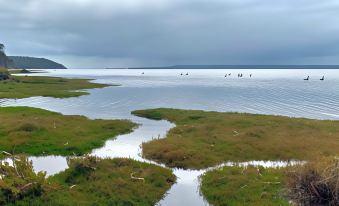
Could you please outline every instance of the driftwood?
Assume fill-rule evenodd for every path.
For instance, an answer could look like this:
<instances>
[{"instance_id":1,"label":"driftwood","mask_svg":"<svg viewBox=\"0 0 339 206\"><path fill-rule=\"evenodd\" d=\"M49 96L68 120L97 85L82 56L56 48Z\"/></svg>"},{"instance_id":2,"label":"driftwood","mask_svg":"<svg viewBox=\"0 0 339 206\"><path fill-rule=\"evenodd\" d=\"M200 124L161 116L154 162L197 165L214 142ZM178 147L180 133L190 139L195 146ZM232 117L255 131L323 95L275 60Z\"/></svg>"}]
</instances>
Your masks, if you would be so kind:
<instances>
[{"instance_id":1,"label":"driftwood","mask_svg":"<svg viewBox=\"0 0 339 206\"><path fill-rule=\"evenodd\" d=\"M23 186L20 188L19 188L21 191L24 190L29 187L33 185L33 183L27 183L27 184Z\"/></svg>"},{"instance_id":2,"label":"driftwood","mask_svg":"<svg viewBox=\"0 0 339 206\"><path fill-rule=\"evenodd\" d=\"M242 189L246 187L248 187L248 185L245 185L240 188L241 189Z\"/></svg>"},{"instance_id":3,"label":"driftwood","mask_svg":"<svg viewBox=\"0 0 339 206\"><path fill-rule=\"evenodd\" d=\"M234 130L233 133L235 134L232 136L238 136L240 133Z\"/></svg>"},{"instance_id":4,"label":"driftwood","mask_svg":"<svg viewBox=\"0 0 339 206\"><path fill-rule=\"evenodd\" d=\"M76 186L78 185L73 185L68 188L71 189L75 187Z\"/></svg>"},{"instance_id":5,"label":"driftwood","mask_svg":"<svg viewBox=\"0 0 339 206\"><path fill-rule=\"evenodd\" d=\"M134 175L135 173L134 172L130 174L131 179L136 180L146 181L144 180L146 179L139 177L135 177Z\"/></svg>"},{"instance_id":6,"label":"driftwood","mask_svg":"<svg viewBox=\"0 0 339 206\"><path fill-rule=\"evenodd\" d=\"M12 154L5 151L3 151L1 152L7 155L12 156Z\"/></svg>"}]
</instances>

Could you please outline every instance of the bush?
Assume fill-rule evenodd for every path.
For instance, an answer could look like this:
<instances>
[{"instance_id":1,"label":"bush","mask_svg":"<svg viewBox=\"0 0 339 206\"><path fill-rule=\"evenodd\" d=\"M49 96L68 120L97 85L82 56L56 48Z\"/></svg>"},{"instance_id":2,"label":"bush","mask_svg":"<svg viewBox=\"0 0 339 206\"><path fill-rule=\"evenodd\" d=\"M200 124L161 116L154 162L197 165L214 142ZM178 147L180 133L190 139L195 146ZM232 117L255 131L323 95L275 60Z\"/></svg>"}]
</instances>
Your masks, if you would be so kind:
<instances>
[{"instance_id":1,"label":"bush","mask_svg":"<svg viewBox=\"0 0 339 206\"><path fill-rule=\"evenodd\" d=\"M318 205L335 206L339 205L339 158L334 158L332 159L328 159L306 163L305 165L301 166L295 167L288 172L288 185L290 192L290 198L300 205L305 206Z\"/></svg>"},{"instance_id":2,"label":"bush","mask_svg":"<svg viewBox=\"0 0 339 206\"><path fill-rule=\"evenodd\" d=\"M88 178L89 174L90 175L95 169L96 171L97 163L99 160L97 157L88 155L82 158L67 158L67 161L69 168L74 168L71 173L70 173L66 179L66 182L74 184L79 183L79 177L83 177Z\"/></svg>"},{"instance_id":3,"label":"bush","mask_svg":"<svg viewBox=\"0 0 339 206\"><path fill-rule=\"evenodd\" d=\"M28 160L28 158L24 156L11 156L12 165L7 162L2 162L0 165L0 205L5 205L8 203L14 203L18 200L28 197L41 196L44 192L47 185L46 178L46 173L44 172L34 173L32 162Z\"/></svg>"},{"instance_id":4,"label":"bush","mask_svg":"<svg viewBox=\"0 0 339 206\"><path fill-rule=\"evenodd\" d=\"M32 132L40 129L39 128L37 125L30 123L25 123L21 125L20 125L17 130L17 131Z\"/></svg>"}]
</instances>

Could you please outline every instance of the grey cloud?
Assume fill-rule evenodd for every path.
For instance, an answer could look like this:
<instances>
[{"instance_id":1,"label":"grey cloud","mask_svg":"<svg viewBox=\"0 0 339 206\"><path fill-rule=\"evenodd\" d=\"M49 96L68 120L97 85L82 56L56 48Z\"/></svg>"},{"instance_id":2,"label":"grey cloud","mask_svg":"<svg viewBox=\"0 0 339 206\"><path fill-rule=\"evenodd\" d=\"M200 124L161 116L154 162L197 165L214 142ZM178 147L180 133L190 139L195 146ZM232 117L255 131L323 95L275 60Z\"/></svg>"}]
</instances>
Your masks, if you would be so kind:
<instances>
[{"instance_id":1,"label":"grey cloud","mask_svg":"<svg viewBox=\"0 0 339 206\"><path fill-rule=\"evenodd\" d=\"M128 0L124 1L110 0L75 0L71 1L63 0L56 1L48 0L0 0L0 15L1 41L6 44L9 54L46 56L53 57L72 67L83 67L85 62L88 67L115 66L142 66L184 64L322 64L339 64L339 2L334 0L323 1L309 0L279 0L275 1L263 0L223 0Z\"/></svg>"}]
</instances>

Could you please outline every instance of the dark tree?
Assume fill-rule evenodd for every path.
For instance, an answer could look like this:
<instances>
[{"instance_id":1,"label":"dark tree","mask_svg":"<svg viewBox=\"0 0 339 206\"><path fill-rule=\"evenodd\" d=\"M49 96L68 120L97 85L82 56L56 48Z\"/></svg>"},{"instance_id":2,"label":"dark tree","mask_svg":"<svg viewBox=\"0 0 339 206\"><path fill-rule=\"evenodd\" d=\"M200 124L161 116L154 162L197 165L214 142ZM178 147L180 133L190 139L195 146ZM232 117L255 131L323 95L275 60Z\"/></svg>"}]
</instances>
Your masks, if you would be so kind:
<instances>
[{"instance_id":1,"label":"dark tree","mask_svg":"<svg viewBox=\"0 0 339 206\"><path fill-rule=\"evenodd\" d=\"M4 45L0 43L0 51L3 52L4 52L5 46Z\"/></svg>"}]
</instances>

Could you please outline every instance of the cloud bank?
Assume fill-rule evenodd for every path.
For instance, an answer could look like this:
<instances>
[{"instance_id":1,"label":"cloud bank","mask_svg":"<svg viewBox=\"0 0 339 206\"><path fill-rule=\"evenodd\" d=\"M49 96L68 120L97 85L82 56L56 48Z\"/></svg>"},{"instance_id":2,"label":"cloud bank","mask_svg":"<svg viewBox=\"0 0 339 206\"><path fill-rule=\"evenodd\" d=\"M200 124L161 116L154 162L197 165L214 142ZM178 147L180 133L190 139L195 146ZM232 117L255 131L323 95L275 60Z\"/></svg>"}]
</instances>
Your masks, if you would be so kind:
<instances>
[{"instance_id":1,"label":"cloud bank","mask_svg":"<svg viewBox=\"0 0 339 206\"><path fill-rule=\"evenodd\" d=\"M60 61L70 67L109 67L158 66L180 64L339 64L339 1L333 0L322 1L310 0L241 0L118 0L10 0L0 0L0 39L7 47L7 52L11 55L24 55L48 57Z\"/></svg>"}]
</instances>

